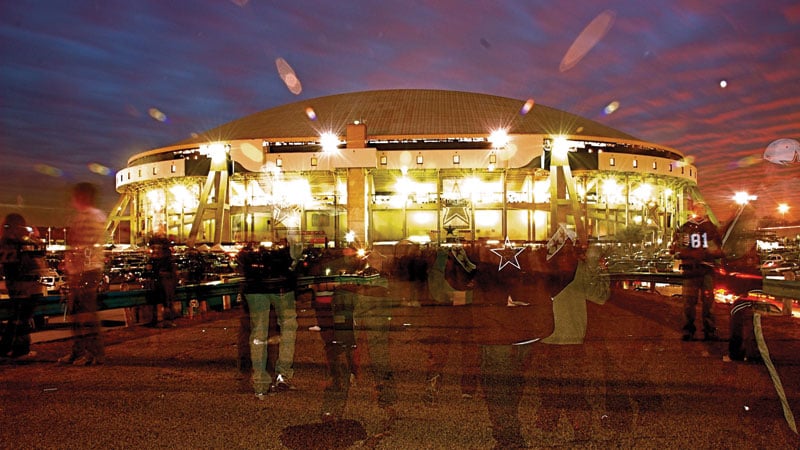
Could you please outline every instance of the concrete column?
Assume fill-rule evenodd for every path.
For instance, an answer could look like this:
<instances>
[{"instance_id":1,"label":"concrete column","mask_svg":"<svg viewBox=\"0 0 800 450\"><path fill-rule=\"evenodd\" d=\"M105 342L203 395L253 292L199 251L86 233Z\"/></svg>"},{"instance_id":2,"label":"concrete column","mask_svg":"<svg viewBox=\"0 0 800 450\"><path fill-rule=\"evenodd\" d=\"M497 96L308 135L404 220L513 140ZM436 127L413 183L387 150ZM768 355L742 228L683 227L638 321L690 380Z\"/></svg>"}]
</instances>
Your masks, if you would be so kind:
<instances>
[{"instance_id":1,"label":"concrete column","mask_svg":"<svg viewBox=\"0 0 800 450\"><path fill-rule=\"evenodd\" d=\"M367 221L368 205L367 197L368 193L366 187L367 182L366 175L366 170L362 168L349 168L347 171L347 225L349 229L355 232L358 239L365 243L370 239L367 235L368 225Z\"/></svg>"}]
</instances>

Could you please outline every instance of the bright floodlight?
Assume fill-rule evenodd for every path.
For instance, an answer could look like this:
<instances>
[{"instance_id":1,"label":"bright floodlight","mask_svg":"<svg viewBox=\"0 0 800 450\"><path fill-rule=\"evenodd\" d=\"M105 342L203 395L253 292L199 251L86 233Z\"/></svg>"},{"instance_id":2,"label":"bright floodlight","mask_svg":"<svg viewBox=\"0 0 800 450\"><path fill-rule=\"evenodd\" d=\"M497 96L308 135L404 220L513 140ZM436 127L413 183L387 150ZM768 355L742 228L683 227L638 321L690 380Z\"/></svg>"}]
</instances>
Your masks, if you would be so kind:
<instances>
[{"instance_id":1,"label":"bright floodlight","mask_svg":"<svg viewBox=\"0 0 800 450\"><path fill-rule=\"evenodd\" d=\"M733 199L737 204L741 205L745 205L752 201L756 200L757 198L756 196L750 195L747 192L741 191L735 193Z\"/></svg>"},{"instance_id":2,"label":"bright floodlight","mask_svg":"<svg viewBox=\"0 0 800 450\"><path fill-rule=\"evenodd\" d=\"M789 205L785 203L782 203L778 205L778 212L783 215L789 211Z\"/></svg>"},{"instance_id":3,"label":"bright floodlight","mask_svg":"<svg viewBox=\"0 0 800 450\"><path fill-rule=\"evenodd\" d=\"M491 132L489 138L490 143L491 143L493 148L503 148L507 145L510 139L505 129L498 129Z\"/></svg>"},{"instance_id":4,"label":"bright floodlight","mask_svg":"<svg viewBox=\"0 0 800 450\"><path fill-rule=\"evenodd\" d=\"M209 144L205 145L200 145L199 150L200 153L212 159L212 163L219 164L224 163L229 149L229 146L219 142Z\"/></svg>"},{"instance_id":5,"label":"bright floodlight","mask_svg":"<svg viewBox=\"0 0 800 450\"><path fill-rule=\"evenodd\" d=\"M337 136L330 132L325 132L320 135L320 140L323 152L328 153L333 152L338 148L339 140Z\"/></svg>"}]
</instances>

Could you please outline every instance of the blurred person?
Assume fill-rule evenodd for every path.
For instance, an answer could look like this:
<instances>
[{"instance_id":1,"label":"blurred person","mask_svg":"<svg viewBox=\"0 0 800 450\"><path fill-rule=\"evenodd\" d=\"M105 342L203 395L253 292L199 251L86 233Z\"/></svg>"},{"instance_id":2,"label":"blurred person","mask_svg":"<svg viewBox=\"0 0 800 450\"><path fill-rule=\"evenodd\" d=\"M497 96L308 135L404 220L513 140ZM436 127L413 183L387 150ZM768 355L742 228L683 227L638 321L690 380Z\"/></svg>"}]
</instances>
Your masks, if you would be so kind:
<instances>
[{"instance_id":1,"label":"blurred person","mask_svg":"<svg viewBox=\"0 0 800 450\"><path fill-rule=\"evenodd\" d=\"M95 206L97 191L93 184L85 182L75 184L71 191L71 203L76 212L68 224L67 248L63 262L69 288L67 296L67 312L73 316L73 346L71 352L58 360L59 364L71 364L79 366L102 364L105 357L101 331L97 314L98 308L98 289L103 279L104 259L102 246L105 240L105 231L106 215Z\"/></svg>"},{"instance_id":2,"label":"blurred person","mask_svg":"<svg viewBox=\"0 0 800 450\"><path fill-rule=\"evenodd\" d=\"M39 277L46 267L44 259L45 249L44 245L35 235L34 229L27 226L25 219L20 214L12 213L5 216L0 241L0 260L5 278L6 286L13 309L13 314L6 325L0 340L0 356L8 356L17 360L37 355L30 348L31 341L30 336L31 329L30 325L36 305L43 298L44 288L39 282Z\"/></svg>"},{"instance_id":3,"label":"blurred person","mask_svg":"<svg viewBox=\"0 0 800 450\"><path fill-rule=\"evenodd\" d=\"M159 231L152 238L148 244L150 250L150 254L147 265L147 270L154 286L149 290L149 302L153 307L153 311L149 326L175 327L174 320L180 316L180 312L174 309L175 296L178 280L172 253L172 244L163 231ZM158 308L163 306L163 320L159 324L158 315Z\"/></svg>"},{"instance_id":4,"label":"blurred person","mask_svg":"<svg viewBox=\"0 0 800 450\"><path fill-rule=\"evenodd\" d=\"M326 356L329 380L324 392L321 411L321 420L327 423L340 422L345 411L350 389L361 373L360 361L368 360L370 365L366 368L373 381L378 404L388 415L383 429L388 431L396 418L395 404L397 400L396 386L391 362L389 332L393 309L399 305L400 292L391 292L387 278L378 275L376 270L368 266L367 257L356 249L349 248L328 250L323 266L352 280L338 283L328 283L318 286L319 294L315 296L314 305Z\"/></svg>"},{"instance_id":5,"label":"blurred person","mask_svg":"<svg viewBox=\"0 0 800 450\"><path fill-rule=\"evenodd\" d=\"M473 326L471 306L473 301L474 278L477 266L471 262L462 247L441 247L430 251L432 261L427 272L427 284L430 301L425 303L425 317L432 334L422 343L427 344L426 390L424 399L431 404L435 404L444 378L444 368L450 355L451 345L457 346L453 356L459 359L461 372L460 382L462 398L472 398L477 390L478 380L479 352L472 339Z\"/></svg>"},{"instance_id":6,"label":"blurred person","mask_svg":"<svg viewBox=\"0 0 800 450\"><path fill-rule=\"evenodd\" d=\"M536 380L538 385L540 403L535 422L540 432L555 435L561 422L565 419L571 425L574 438L578 440L587 439L593 428L593 424L601 422L603 412L592 399L592 394L600 388L591 381L592 377L587 371L596 352L595 346L583 344L587 334L588 310L587 301L602 306L610 295L610 279L603 274L604 264L601 260L600 247L595 245L586 246L576 242L573 248L577 266L572 281L552 298L553 318L553 332L541 340L544 345L539 348ZM614 401L621 397L626 401L628 397L608 395L606 407L614 410L614 420L618 420L627 405L618 406ZM605 389L610 392L614 385Z\"/></svg>"},{"instance_id":7,"label":"blurred person","mask_svg":"<svg viewBox=\"0 0 800 450\"><path fill-rule=\"evenodd\" d=\"M697 301L701 300L702 310L702 324L704 336L704 340L716 340L716 330L714 318L711 311L714 300L713 291L713 274L716 260L723 258L722 245L722 239L717 227L708 218L706 203L696 201L692 206L692 213L690 217L675 233L670 249L675 256L681 260L680 268L684 278L681 295L684 303L684 313L685 323L682 329L682 340L687 341L694 339L696 329L695 322Z\"/></svg>"},{"instance_id":8,"label":"blurred person","mask_svg":"<svg viewBox=\"0 0 800 450\"><path fill-rule=\"evenodd\" d=\"M238 256L239 269L244 277L243 293L246 299L250 320L250 338L249 342L253 385L256 397L260 400L264 400L268 394L274 394L295 389L291 382L294 374L293 365L296 341L297 317L295 302L296 276L295 270L296 260L294 252L287 246L268 248L251 244L242 249ZM268 371L268 342L270 311L274 307L280 332L280 338L274 378Z\"/></svg>"},{"instance_id":9,"label":"blurred person","mask_svg":"<svg viewBox=\"0 0 800 450\"><path fill-rule=\"evenodd\" d=\"M553 297L571 281L577 262L573 246L564 244L549 261L545 259L545 248L525 250L506 246L501 250L478 245L466 248L469 258L477 267L474 283L473 302L471 307L473 324L473 339L480 353L480 385L484 395L496 449L525 448L528 443L523 433L519 410L527 386L541 376L544 362L539 359L547 354L539 340L554 332ZM536 367L531 366L535 358L537 363Z\"/></svg>"}]
</instances>

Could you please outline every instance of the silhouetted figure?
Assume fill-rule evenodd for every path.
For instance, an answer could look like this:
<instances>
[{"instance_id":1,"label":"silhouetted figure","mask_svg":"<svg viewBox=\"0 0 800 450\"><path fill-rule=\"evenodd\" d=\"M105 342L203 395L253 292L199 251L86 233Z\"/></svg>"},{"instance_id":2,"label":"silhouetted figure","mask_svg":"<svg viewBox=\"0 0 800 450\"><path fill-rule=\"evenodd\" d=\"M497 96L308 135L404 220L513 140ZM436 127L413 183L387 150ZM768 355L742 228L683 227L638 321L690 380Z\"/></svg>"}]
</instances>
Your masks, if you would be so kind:
<instances>
[{"instance_id":1,"label":"silhouetted figure","mask_svg":"<svg viewBox=\"0 0 800 450\"><path fill-rule=\"evenodd\" d=\"M35 356L35 352L31 352L30 325L37 302L43 297L44 286L38 281L42 271L47 267L44 261L45 248L43 243L35 236L33 228L27 226L25 219L19 214L13 213L6 216L2 228L2 238L0 238L0 264L2 264L9 300L13 305L13 315L6 325L0 340L0 356L18 359Z\"/></svg>"},{"instance_id":2,"label":"silhouetted figure","mask_svg":"<svg viewBox=\"0 0 800 450\"><path fill-rule=\"evenodd\" d=\"M154 235L148 244L150 254L147 263L147 270L149 277L152 281L152 286L149 292L149 302L153 307L153 313L151 317L150 326L156 326L171 327L175 325L174 320L181 316L180 311L175 311L175 302L178 280L172 253L172 244L162 231ZM158 308L163 307L163 320L159 324L158 317Z\"/></svg>"},{"instance_id":3,"label":"silhouetted figure","mask_svg":"<svg viewBox=\"0 0 800 450\"><path fill-rule=\"evenodd\" d=\"M525 447L527 443L522 431L522 424L519 417L519 409L526 385L537 370L530 374L532 358L542 346L537 341L553 331L553 317L551 296L560 291L563 285L557 285L549 274L535 272L538 268L532 263L531 250L527 249L517 255L519 267L513 264L502 265L515 255L517 251L501 251L502 258L487 247L466 248L471 259L478 266L475 286L473 307L474 339L480 351L480 382L484 395L492 427L492 433L498 449Z\"/></svg>"}]
</instances>

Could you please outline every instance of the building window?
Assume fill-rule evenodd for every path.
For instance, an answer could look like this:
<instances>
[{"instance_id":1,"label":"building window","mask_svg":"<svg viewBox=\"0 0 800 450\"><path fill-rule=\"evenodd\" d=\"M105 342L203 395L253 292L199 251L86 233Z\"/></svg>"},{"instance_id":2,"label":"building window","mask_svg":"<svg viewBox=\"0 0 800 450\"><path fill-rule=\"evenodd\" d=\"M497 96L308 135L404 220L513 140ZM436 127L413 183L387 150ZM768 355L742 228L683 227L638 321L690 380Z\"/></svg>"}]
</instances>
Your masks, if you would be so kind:
<instances>
[{"instance_id":1,"label":"building window","mask_svg":"<svg viewBox=\"0 0 800 450\"><path fill-rule=\"evenodd\" d=\"M670 163L669 166L669 172L673 172L673 167L674 167L672 163Z\"/></svg>"},{"instance_id":2,"label":"building window","mask_svg":"<svg viewBox=\"0 0 800 450\"><path fill-rule=\"evenodd\" d=\"M615 166L615 157L614 159L613 157L609 159L609 165L611 166Z\"/></svg>"},{"instance_id":3,"label":"building window","mask_svg":"<svg viewBox=\"0 0 800 450\"><path fill-rule=\"evenodd\" d=\"M176 173L176 169L177 170L175 165L173 164L172 164L170 169L171 173Z\"/></svg>"},{"instance_id":4,"label":"building window","mask_svg":"<svg viewBox=\"0 0 800 450\"><path fill-rule=\"evenodd\" d=\"M653 161L652 166L653 170L656 170L657 168L657 162L655 161Z\"/></svg>"},{"instance_id":5,"label":"building window","mask_svg":"<svg viewBox=\"0 0 800 450\"><path fill-rule=\"evenodd\" d=\"M639 160L635 159L633 161L633 168L638 168L638 161Z\"/></svg>"},{"instance_id":6,"label":"building window","mask_svg":"<svg viewBox=\"0 0 800 450\"><path fill-rule=\"evenodd\" d=\"M155 175L157 174L157 167L153 167L152 170L152 174Z\"/></svg>"}]
</instances>

